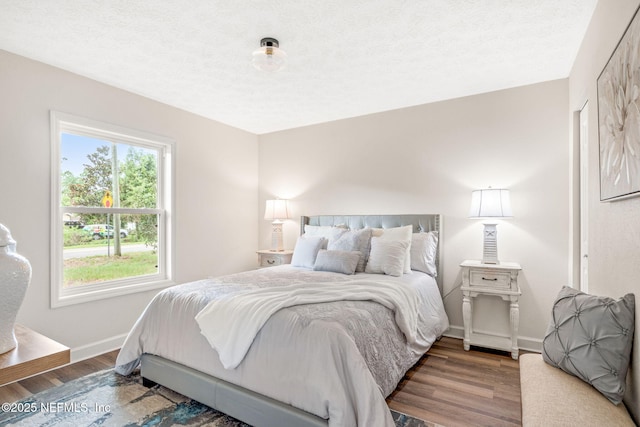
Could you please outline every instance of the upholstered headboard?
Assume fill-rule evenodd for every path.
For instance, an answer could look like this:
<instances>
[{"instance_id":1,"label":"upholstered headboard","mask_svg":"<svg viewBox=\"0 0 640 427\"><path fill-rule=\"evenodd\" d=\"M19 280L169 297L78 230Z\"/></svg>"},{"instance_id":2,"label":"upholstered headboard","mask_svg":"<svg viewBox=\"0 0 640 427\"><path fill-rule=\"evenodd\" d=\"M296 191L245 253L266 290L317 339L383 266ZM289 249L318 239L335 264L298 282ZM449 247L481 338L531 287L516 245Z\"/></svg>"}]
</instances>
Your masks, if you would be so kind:
<instances>
[{"instance_id":1,"label":"upholstered headboard","mask_svg":"<svg viewBox=\"0 0 640 427\"><path fill-rule=\"evenodd\" d=\"M442 244L443 240L442 225L442 215L438 214L407 214L405 215L332 215L302 216L300 223L300 234L304 234L304 225L327 226L345 225L352 229L359 229L367 227L376 228L389 228L412 225L414 233L421 232L438 231L438 247L436 261L438 275L436 279L441 295L443 291L442 270Z\"/></svg>"}]
</instances>

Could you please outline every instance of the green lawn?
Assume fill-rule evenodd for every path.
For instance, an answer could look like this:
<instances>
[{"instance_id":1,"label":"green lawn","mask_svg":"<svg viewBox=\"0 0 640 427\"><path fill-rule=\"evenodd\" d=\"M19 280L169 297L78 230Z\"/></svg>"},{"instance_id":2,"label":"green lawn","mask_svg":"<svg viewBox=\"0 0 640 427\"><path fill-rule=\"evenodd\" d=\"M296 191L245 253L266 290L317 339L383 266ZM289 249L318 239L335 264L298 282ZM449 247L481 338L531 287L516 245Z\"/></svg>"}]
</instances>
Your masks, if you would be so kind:
<instances>
[{"instance_id":1,"label":"green lawn","mask_svg":"<svg viewBox=\"0 0 640 427\"><path fill-rule=\"evenodd\" d=\"M64 287L68 287L95 283L129 277L153 274L157 273L157 253L146 251L144 252L138 252L128 253L121 256L96 256L81 258L73 258L64 261Z\"/></svg>"}]
</instances>

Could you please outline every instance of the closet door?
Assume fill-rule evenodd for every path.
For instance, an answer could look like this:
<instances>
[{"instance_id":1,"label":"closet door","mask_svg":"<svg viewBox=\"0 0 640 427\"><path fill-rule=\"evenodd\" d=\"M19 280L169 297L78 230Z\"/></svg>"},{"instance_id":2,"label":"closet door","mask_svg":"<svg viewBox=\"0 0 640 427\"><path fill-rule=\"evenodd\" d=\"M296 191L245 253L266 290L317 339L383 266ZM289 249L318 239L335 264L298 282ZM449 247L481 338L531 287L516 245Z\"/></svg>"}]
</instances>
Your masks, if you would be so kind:
<instances>
[{"instance_id":1,"label":"closet door","mask_svg":"<svg viewBox=\"0 0 640 427\"><path fill-rule=\"evenodd\" d=\"M588 293L588 226L589 202L588 183L589 161L588 151L589 147L588 140L588 101L580 112L580 132L579 136L580 146L580 290Z\"/></svg>"}]
</instances>

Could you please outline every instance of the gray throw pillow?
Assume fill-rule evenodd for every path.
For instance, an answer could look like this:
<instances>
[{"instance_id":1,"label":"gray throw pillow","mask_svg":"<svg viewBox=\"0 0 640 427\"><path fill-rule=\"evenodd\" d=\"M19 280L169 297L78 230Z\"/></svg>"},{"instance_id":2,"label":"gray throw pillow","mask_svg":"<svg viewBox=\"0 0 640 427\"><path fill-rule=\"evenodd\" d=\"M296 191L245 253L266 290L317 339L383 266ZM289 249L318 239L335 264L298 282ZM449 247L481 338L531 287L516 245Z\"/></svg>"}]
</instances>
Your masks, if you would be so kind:
<instances>
[{"instance_id":1,"label":"gray throw pillow","mask_svg":"<svg viewBox=\"0 0 640 427\"><path fill-rule=\"evenodd\" d=\"M319 250L313 269L317 271L327 271L351 275L355 273L356 268L361 255L359 251L322 250Z\"/></svg>"},{"instance_id":2,"label":"gray throw pillow","mask_svg":"<svg viewBox=\"0 0 640 427\"><path fill-rule=\"evenodd\" d=\"M544 339L542 356L545 362L579 378L590 384L616 405L623 400L625 389L625 380L629 363L634 331L634 319L635 305L634 294L628 294L617 300L607 297L589 295L566 286L561 289L554 303L551 321Z\"/></svg>"},{"instance_id":3,"label":"gray throw pillow","mask_svg":"<svg viewBox=\"0 0 640 427\"><path fill-rule=\"evenodd\" d=\"M370 249L371 230L369 227L364 229L346 231L335 239L330 239L327 248L329 250L356 251L360 252L359 260L356 268L356 272L363 272L367 261Z\"/></svg>"}]
</instances>

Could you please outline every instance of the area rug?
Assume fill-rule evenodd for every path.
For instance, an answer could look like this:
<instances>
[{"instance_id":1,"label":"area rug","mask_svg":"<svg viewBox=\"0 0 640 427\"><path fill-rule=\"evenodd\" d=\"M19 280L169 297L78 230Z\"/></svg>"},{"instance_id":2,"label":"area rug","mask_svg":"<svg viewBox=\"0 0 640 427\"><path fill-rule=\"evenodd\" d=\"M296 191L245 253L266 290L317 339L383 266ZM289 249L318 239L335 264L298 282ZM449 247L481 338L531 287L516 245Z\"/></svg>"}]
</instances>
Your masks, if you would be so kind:
<instances>
[{"instance_id":1,"label":"area rug","mask_svg":"<svg viewBox=\"0 0 640 427\"><path fill-rule=\"evenodd\" d=\"M235 427L251 427L244 423L159 385L149 388L143 386L138 372L126 378L109 369L78 379L39 393L16 403L3 403L0 412L0 426L23 426L27 427L44 426L59 427L106 426L129 427L144 426ZM432 427L436 425L397 412L391 411L397 427Z\"/></svg>"}]
</instances>

